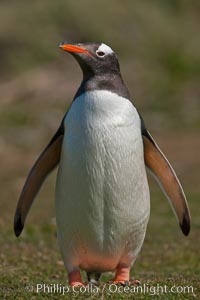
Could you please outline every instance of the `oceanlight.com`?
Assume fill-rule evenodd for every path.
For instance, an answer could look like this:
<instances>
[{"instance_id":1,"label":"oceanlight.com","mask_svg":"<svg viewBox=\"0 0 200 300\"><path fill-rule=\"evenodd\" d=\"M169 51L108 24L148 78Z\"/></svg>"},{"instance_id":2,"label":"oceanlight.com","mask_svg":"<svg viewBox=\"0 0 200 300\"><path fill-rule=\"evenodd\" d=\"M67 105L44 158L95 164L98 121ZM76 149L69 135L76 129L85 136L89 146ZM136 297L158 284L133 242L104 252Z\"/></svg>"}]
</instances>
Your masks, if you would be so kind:
<instances>
[{"instance_id":1,"label":"oceanlight.com","mask_svg":"<svg viewBox=\"0 0 200 300\"><path fill-rule=\"evenodd\" d=\"M71 287L67 285L57 284L51 284L39 283L35 285L30 285L26 286L26 291L31 292L51 294L57 294L64 295L70 293L77 294L89 294L96 295L104 293L115 294L143 294L150 295L155 296L153 295L170 294L194 294L194 290L193 286L175 286L177 285L170 286L157 284L155 285L151 285L147 283L137 286L132 285L128 286L122 286L114 284L105 284L101 286L92 285L84 286L77 286Z\"/></svg>"}]
</instances>

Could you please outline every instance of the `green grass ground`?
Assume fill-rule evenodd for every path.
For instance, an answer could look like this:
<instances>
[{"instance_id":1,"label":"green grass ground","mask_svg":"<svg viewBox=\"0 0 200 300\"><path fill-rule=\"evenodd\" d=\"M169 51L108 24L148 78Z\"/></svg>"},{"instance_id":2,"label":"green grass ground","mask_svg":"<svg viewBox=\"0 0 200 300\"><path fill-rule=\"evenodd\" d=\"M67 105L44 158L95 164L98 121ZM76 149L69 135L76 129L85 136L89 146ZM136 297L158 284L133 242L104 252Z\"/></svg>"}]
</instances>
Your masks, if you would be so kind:
<instances>
[{"instance_id":1,"label":"green grass ground","mask_svg":"<svg viewBox=\"0 0 200 300\"><path fill-rule=\"evenodd\" d=\"M116 291L114 286L110 286L103 287L103 283L110 279L111 275L103 275L101 284L98 293L93 287L93 291L72 292L68 292L63 296L57 292L50 292L39 290L37 291L37 284L45 284L52 288L57 284L60 288L67 285L67 275L61 258L56 239L56 229L54 219L50 219L45 222L41 218L42 214L40 209L44 209L44 203L37 203L21 237L17 239L14 235L11 228L11 224L1 225L1 232L3 233L0 238L1 249L0 262L0 299L96 299L199 299L200 295L200 286L199 277L200 273L199 252L199 214L196 209L196 201L200 195L197 193L190 194L189 201L192 214L192 229L189 237L184 237L178 227L168 204L159 190L154 186L152 193L152 210L151 217L144 245L140 254L131 272L133 278L141 280L141 287L146 289L146 293L134 292L133 288L129 291L122 293L120 289ZM49 203L49 207L45 208L51 216L52 203ZM171 293L169 291L170 287L177 288L179 292ZM166 286L168 293L162 292L162 288ZM32 223L34 219L40 224ZM189 292L186 287L190 287ZM39 209L40 213L35 211ZM185 293L182 291L185 287Z\"/></svg>"},{"instance_id":2,"label":"green grass ground","mask_svg":"<svg viewBox=\"0 0 200 300\"><path fill-rule=\"evenodd\" d=\"M1 124L2 135L0 140L1 168L0 178L1 182L0 221L0 299L107 299L200 299L200 260L199 249L200 239L199 230L200 226L199 219L199 199L200 195L199 186L199 170L200 160L199 153L200 145L199 134L195 131L179 130L161 131L161 129L151 130L153 135L171 162L183 184L188 200L192 217L192 223L191 234L187 238L183 236L178 226L168 203L155 183L150 178L152 210L144 246L132 270L132 276L141 281L142 286L151 287L151 291L146 293L116 293L109 290L107 285L105 289L101 286L98 294L92 293L66 293L63 297L58 293L36 293L37 284L45 283L50 286L57 284L65 286L67 282L67 275L57 246L53 199L56 173L50 176L36 199L29 216L23 233L20 238L15 238L12 227L13 218L17 200L28 171L34 161L57 127L65 109L64 101L59 104L50 101L43 103L22 101L17 103L7 104L3 106L4 111L1 116L5 119ZM150 295L159 285L158 293L165 286L169 289L174 286L179 289L180 293L173 293ZM192 287L193 292L183 293L183 288ZM102 277L102 282L106 282L111 276Z\"/></svg>"}]
</instances>

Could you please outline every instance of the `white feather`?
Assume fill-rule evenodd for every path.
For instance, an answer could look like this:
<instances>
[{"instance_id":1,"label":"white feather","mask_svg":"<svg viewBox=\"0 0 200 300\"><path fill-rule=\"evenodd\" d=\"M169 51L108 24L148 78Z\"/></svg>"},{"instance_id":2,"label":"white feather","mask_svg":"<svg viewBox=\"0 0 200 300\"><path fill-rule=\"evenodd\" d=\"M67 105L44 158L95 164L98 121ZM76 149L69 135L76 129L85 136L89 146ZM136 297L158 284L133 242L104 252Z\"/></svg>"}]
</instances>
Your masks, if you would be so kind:
<instances>
[{"instance_id":1,"label":"white feather","mask_svg":"<svg viewBox=\"0 0 200 300\"><path fill-rule=\"evenodd\" d=\"M114 270L120 261L131 265L141 248L144 238L150 210L149 191L144 162L140 119L136 110L130 101L111 92L105 91L91 91L83 94L74 101L65 119L65 131L56 188L56 214L58 230L58 238L64 261L69 272L78 267L87 270Z\"/></svg>"},{"instance_id":2,"label":"white feather","mask_svg":"<svg viewBox=\"0 0 200 300\"><path fill-rule=\"evenodd\" d=\"M112 54L113 52L113 51L110 47L103 43L99 46L99 47L97 51L98 52L104 52L106 54Z\"/></svg>"}]
</instances>

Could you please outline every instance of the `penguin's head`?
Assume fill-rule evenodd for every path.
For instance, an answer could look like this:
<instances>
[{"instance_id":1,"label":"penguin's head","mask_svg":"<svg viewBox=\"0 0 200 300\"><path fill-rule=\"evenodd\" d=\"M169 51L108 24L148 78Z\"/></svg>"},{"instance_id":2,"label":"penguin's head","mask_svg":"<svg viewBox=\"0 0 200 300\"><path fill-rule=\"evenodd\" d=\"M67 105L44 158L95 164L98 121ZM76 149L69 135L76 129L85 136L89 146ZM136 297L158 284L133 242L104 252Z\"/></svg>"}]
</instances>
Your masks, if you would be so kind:
<instances>
[{"instance_id":1,"label":"penguin's head","mask_svg":"<svg viewBox=\"0 0 200 300\"><path fill-rule=\"evenodd\" d=\"M75 43L61 42L59 45L60 48L72 54L78 62L83 72L84 77L99 76L103 76L106 74L119 74L120 70L119 63L116 55L112 49L108 46L102 43Z\"/></svg>"}]
</instances>

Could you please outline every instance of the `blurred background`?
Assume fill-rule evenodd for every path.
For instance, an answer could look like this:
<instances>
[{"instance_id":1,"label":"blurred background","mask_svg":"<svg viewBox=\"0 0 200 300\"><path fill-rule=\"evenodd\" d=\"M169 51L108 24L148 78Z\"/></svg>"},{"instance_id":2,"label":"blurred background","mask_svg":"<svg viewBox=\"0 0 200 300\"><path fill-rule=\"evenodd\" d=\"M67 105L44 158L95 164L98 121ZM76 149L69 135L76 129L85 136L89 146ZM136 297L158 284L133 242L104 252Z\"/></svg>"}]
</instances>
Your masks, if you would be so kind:
<instances>
[{"instance_id":1,"label":"blurred background","mask_svg":"<svg viewBox=\"0 0 200 300\"><path fill-rule=\"evenodd\" d=\"M58 45L60 41L71 40L76 42L97 41L106 43L114 49L118 56L121 66L121 71L136 106L144 118L147 127L173 165L184 187L191 209L193 220L193 231L189 240L192 244L199 236L195 230L199 229L199 204L200 190L199 186L200 150L200 141L199 137L200 119L200 0L151 0L136 1L120 0L83 1L65 0L55 1L51 0L15 1L0 1L0 155L1 159L0 178L1 185L0 216L0 229L7 239L15 240L12 231L12 220L17 200L27 174L34 161L47 143L57 128L81 81L82 75L79 67L71 56L59 50ZM50 224L54 216L54 192L56 171L49 178L39 194L28 219L28 224ZM152 193L152 222L150 226L157 227L156 218L161 217L162 225L178 232L176 221L170 210L169 206L154 182L150 180ZM181 242L183 238L177 234L179 238Z\"/></svg>"}]
</instances>

